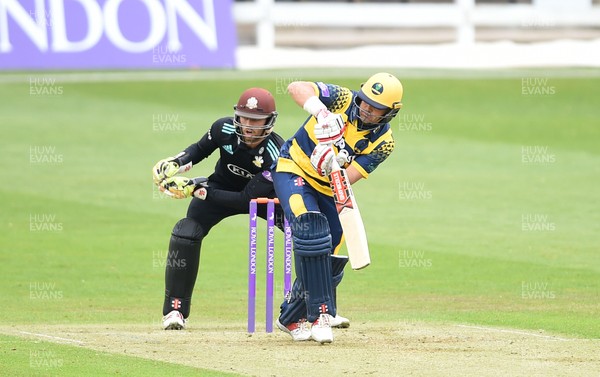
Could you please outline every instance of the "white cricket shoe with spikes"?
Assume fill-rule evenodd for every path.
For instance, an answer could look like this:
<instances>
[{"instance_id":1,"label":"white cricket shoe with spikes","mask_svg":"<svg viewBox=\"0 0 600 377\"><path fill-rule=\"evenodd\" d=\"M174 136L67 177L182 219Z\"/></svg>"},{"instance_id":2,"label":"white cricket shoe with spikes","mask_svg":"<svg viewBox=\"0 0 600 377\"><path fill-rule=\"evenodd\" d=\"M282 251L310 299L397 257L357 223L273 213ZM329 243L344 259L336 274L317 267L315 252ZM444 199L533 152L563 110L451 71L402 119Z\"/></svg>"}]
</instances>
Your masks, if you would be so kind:
<instances>
[{"instance_id":1,"label":"white cricket shoe with spikes","mask_svg":"<svg viewBox=\"0 0 600 377\"><path fill-rule=\"evenodd\" d=\"M333 333L330 321L331 315L324 313L322 313L317 320L313 322L311 329L311 333L312 339L322 344L327 343L333 343Z\"/></svg>"},{"instance_id":2,"label":"white cricket shoe with spikes","mask_svg":"<svg viewBox=\"0 0 600 377\"><path fill-rule=\"evenodd\" d=\"M283 325L277 318L276 322L276 326L282 331L287 333L291 336L294 341L306 341L311 339L311 331L308 327L308 323L305 319L301 319L299 322L293 323L287 326Z\"/></svg>"},{"instance_id":3,"label":"white cricket shoe with spikes","mask_svg":"<svg viewBox=\"0 0 600 377\"><path fill-rule=\"evenodd\" d=\"M350 327L350 323L349 319L342 316L338 314L337 313L335 317L331 316L330 317L330 323L331 327L336 328L346 328Z\"/></svg>"},{"instance_id":4,"label":"white cricket shoe with spikes","mask_svg":"<svg viewBox=\"0 0 600 377\"><path fill-rule=\"evenodd\" d=\"M163 317L163 328L166 330L181 330L185 329L187 320L183 316L179 311L173 310Z\"/></svg>"}]
</instances>

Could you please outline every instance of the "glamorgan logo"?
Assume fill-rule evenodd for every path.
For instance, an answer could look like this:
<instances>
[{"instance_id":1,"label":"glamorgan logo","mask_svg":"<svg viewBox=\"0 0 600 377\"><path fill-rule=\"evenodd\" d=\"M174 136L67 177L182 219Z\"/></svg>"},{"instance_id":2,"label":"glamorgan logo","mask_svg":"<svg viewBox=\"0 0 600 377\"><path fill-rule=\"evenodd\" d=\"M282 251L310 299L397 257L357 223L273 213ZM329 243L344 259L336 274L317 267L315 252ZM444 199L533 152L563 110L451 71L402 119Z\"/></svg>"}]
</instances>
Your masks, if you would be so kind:
<instances>
[{"instance_id":1,"label":"glamorgan logo","mask_svg":"<svg viewBox=\"0 0 600 377\"><path fill-rule=\"evenodd\" d=\"M168 51L179 51L182 47L180 36L180 23L184 24L211 51L218 49L217 34L217 24L215 14L215 0L198 0L202 5L202 15L186 0L107 0L103 2L96 0L35 0L28 2L13 0L0 0L0 53L9 53L15 48L11 37L18 32L14 28L19 28L18 34L24 33L31 42L42 52L79 52L91 49L99 43L103 35L118 49L131 53L147 52L158 46L166 38ZM148 23L144 29L145 36L134 40L124 32L128 25L136 23L138 28L145 17ZM123 13L136 11L136 21L124 19ZM33 4L34 9L29 9L23 3ZM78 24L75 29L73 22ZM77 33L72 32L77 28Z\"/></svg>"}]
</instances>

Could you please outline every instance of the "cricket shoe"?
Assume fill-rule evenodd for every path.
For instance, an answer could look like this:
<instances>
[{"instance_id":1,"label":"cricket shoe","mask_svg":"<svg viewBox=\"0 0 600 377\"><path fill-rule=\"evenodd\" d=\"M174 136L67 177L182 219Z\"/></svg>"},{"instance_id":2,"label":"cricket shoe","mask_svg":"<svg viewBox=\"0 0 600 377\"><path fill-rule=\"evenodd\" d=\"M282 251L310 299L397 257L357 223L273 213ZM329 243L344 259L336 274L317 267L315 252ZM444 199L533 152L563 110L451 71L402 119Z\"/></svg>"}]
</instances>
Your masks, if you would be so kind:
<instances>
[{"instance_id":1,"label":"cricket shoe","mask_svg":"<svg viewBox=\"0 0 600 377\"><path fill-rule=\"evenodd\" d=\"M291 324L287 326L283 325L277 318L276 322L276 326L282 331L290 335L294 341L306 341L311 339L311 330L308 328L306 319L301 319L300 321Z\"/></svg>"},{"instance_id":2,"label":"cricket shoe","mask_svg":"<svg viewBox=\"0 0 600 377\"><path fill-rule=\"evenodd\" d=\"M337 314L335 317L331 316L329 317L331 327L336 328L346 328L350 327L350 323L349 319Z\"/></svg>"},{"instance_id":3,"label":"cricket shoe","mask_svg":"<svg viewBox=\"0 0 600 377\"><path fill-rule=\"evenodd\" d=\"M311 329L311 333L312 339L322 344L327 343L333 342L333 333L330 321L331 315L324 313L322 313L317 320L313 322Z\"/></svg>"},{"instance_id":4,"label":"cricket shoe","mask_svg":"<svg viewBox=\"0 0 600 377\"><path fill-rule=\"evenodd\" d=\"M179 311L173 310L163 317L163 328L166 330L181 330L185 329L187 320L183 316Z\"/></svg>"}]
</instances>

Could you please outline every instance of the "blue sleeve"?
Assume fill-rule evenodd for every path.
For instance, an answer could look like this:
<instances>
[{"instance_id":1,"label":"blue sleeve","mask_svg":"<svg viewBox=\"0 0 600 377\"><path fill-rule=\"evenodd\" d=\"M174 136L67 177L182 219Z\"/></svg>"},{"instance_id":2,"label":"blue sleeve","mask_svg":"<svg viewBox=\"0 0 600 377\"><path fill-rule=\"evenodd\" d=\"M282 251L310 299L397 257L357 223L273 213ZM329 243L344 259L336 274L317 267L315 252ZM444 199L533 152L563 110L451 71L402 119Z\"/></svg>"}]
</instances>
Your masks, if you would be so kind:
<instances>
[{"instance_id":1,"label":"blue sleeve","mask_svg":"<svg viewBox=\"0 0 600 377\"><path fill-rule=\"evenodd\" d=\"M390 132L386 132L379 138L377 140L374 148L369 148L368 153L356 155L354 162L364 171L360 173L367 177L364 173L369 174L373 172L380 164L388 158L393 151L395 146L395 142Z\"/></svg>"},{"instance_id":2,"label":"blue sleeve","mask_svg":"<svg viewBox=\"0 0 600 377\"><path fill-rule=\"evenodd\" d=\"M336 85L323 83L324 82L315 82L319 92L319 98L328 109L333 112L340 113L345 111L351 104L353 95L351 90L347 88Z\"/></svg>"}]
</instances>

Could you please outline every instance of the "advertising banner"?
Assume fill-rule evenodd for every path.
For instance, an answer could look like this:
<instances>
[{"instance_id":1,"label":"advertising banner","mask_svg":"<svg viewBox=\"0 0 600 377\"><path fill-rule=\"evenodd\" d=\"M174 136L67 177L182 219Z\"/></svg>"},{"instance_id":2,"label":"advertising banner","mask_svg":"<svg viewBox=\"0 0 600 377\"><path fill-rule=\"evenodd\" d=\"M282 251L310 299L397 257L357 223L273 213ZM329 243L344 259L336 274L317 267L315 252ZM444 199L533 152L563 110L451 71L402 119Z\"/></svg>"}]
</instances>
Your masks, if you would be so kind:
<instances>
[{"instance_id":1,"label":"advertising banner","mask_svg":"<svg viewBox=\"0 0 600 377\"><path fill-rule=\"evenodd\" d=\"M235 66L236 30L232 15L232 0L0 0L0 69L22 70L33 69L123 69L230 68Z\"/></svg>"}]
</instances>

